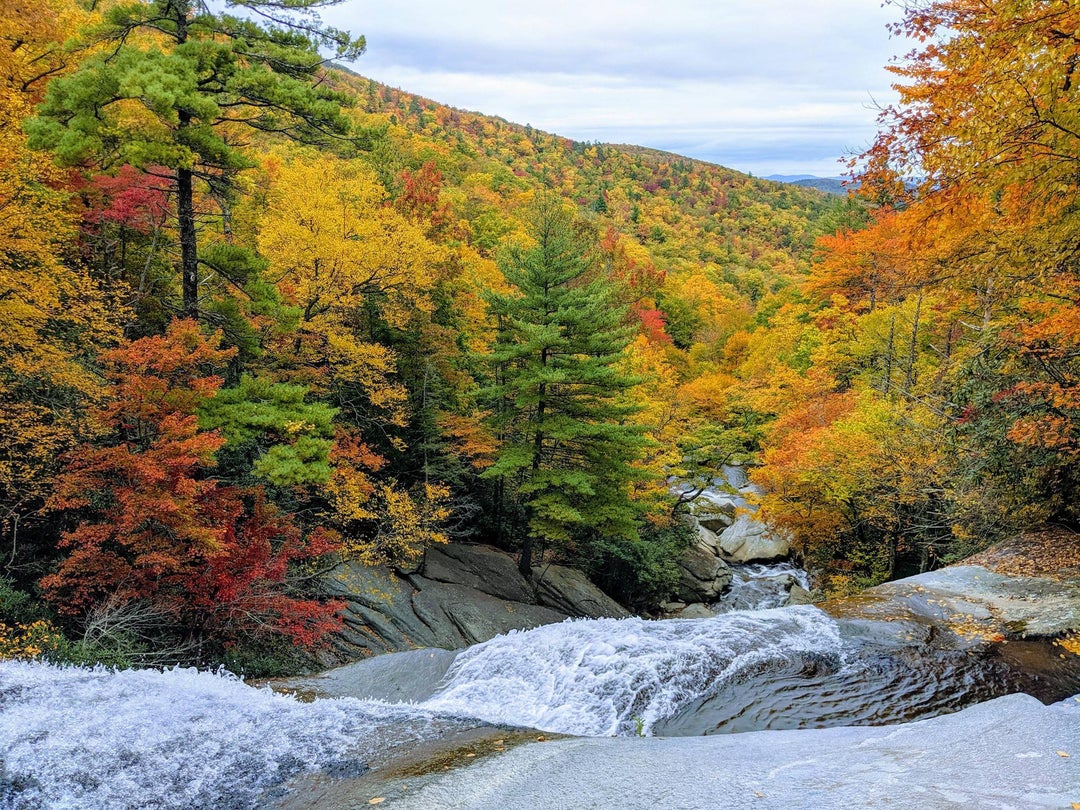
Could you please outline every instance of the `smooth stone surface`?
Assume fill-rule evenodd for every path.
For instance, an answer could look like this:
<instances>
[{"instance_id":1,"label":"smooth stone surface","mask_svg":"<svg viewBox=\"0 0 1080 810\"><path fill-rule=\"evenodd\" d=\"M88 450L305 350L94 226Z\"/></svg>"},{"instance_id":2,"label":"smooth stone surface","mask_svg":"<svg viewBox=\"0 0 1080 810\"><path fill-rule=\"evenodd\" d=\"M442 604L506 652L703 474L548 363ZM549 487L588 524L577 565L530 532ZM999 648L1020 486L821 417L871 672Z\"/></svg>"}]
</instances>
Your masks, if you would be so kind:
<instances>
[{"instance_id":1,"label":"smooth stone surface","mask_svg":"<svg viewBox=\"0 0 1080 810\"><path fill-rule=\"evenodd\" d=\"M902 604L910 611L938 621L954 621L959 617L969 621L1000 625L1009 633L1024 637L1053 635L1080 630L1080 582L1001 575L975 565L957 565L873 587L862 596L871 605L880 599L880 610L895 612L897 604Z\"/></svg>"},{"instance_id":2,"label":"smooth stone surface","mask_svg":"<svg viewBox=\"0 0 1080 810\"><path fill-rule=\"evenodd\" d=\"M393 807L432 810L531 810L535 808L639 808L676 807L688 810L724 808L813 808L823 810L863 807L938 810L1067 808L1080 799L1080 703L1075 698L1048 707L1027 695L1010 695L948 715L898 726L848 727L791 731L764 731L700 738L590 738L557 740L515 748L469 767L434 776L420 788L395 795Z\"/></svg>"},{"instance_id":3,"label":"smooth stone surface","mask_svg":"<svg viewBox=\"0 0 1080 810\"><path fill-rule=\"evenodd\" d=\"M771 533L766 526L747 514L740 514L734 523L719 535L720 555L729 563L767 562L788 557L790 553L790 538L784 535Z\"/></svg>"},{"instance_id":4,"label":"smooth stone surface","mask_svg":"<svg viewBox=\"0 0 1080 810\"><path fill-rule=\"evenodd\" d=\"M382 655L322 672L316 675L292 679L277 679L270 683L276 691L290 691L321 698L334 698L347 697L409 703L422 702L433 695L458 653L450 650L426 648Z\"/></svg>"},{"instance_id":5,"label":"smooth stone surface","mask_svg":"<svg viewBox=\"0 0 1080 810\"><path fill-rule=\"evenodd\" d=\"M550 564L533 568L532 582L535 590L536 602L573 617L608 618L623 618L632 614L604 593L579 570L560 565Z\"/></svg>"},{"instance_id":6,"label":"smooth stone surface","mask_svg":"<svg viewBox=\"0 0 1080 810\"><path fill-rule=\"evenodd\" d=\"M480 545L451 544L440 546L433 546L427 549L420 572L426 579L469 587L504 600L526 603L534 601L531 588L519 571L512 557L492 547Z\"/></svg>"},{"instance_id":7,"label":"smooth stone surface","mask_svg":"<svg viewBox=\"0 0 1080 810\"><path fill-rule=\"evenodd\" d=\"M569 617L620 618L630 613L589 581L579 570L553 564L535 568L530 582L522 576L512 555L484 545L453 544L429 549L417 574L344 562L324 578L327 595L345 600L344 629L332 640L332 650L318 655L323 666L330 667L375 655L427 647L458 649L507 632L560 622Z\"/></svg>"},{"instance_id":8,"label":"smooth stone surface","mask_svg":"<svg viewBox=\"0 0 1080 810\"><path fill-rule=\"evenodd\" d=\"M569 615L546 607L503 600L466 586L432 581L416 576L410 578L418 590L413 599L413 606L417 616L434 630L440 643L429 645L455 649L483 641L515 629L527 629L564 620Z\"/></svg>"}]
</instances>

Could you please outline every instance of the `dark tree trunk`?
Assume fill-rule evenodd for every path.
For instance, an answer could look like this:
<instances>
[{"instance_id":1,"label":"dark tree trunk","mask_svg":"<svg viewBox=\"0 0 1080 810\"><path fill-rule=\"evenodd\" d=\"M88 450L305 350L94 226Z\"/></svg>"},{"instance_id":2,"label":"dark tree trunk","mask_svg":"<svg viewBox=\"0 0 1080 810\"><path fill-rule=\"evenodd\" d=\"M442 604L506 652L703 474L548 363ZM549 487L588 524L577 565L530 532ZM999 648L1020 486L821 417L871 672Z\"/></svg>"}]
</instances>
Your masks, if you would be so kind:
<instances>
[{"instance_id":1,"label":"dark tree trunk","mask_svg":"<svg viewBox=\"0 0 1080 810\"><path fill-rule=\"evenodd\" d=\"M533 539L531 535L527 534L522 542L521 553L518 566L521 573L527 579L531 578L532 563Z\"/></svg>"},{"instance_id":2,"label":"dark tree trunk","mask_svg":"<svg viewBox=\"0 0 1080 810\"><path fill-rule=\"evenodd\" d=\"M197 243L193 197L193 176L190 169L177 169L177 205L181 259L183 308L184 316L197 320L199 316L198 293L198 272Z\"/></svg>"}]
</instances>

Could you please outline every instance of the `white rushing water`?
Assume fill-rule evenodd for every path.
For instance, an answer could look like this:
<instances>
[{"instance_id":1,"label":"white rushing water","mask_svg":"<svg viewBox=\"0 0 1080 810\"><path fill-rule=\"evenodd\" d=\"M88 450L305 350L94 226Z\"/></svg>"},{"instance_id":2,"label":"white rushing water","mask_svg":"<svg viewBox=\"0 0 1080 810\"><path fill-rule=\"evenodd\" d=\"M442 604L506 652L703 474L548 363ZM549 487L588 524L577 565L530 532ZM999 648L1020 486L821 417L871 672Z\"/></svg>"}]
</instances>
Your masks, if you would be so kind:
<instances>
[{"instance_id":1,"label":"white rushing water","mask_svg":"<svg viewBox=\"0 0 1080 810\"><path fill-rule=\"evenodd\" d=\"M793 583L808 591L812 588L808 573L788 561L780 563L731 565L733 576L730 588L710 607L717 612L769 609L783 606L787 600Z\"/></svg>"},{"instance_id":2,"label":"white rushing water","mask_svg":"<svg viewBox=\"0 0 1080 810\"><path fill-rule=\"evenodd\" d=\"M306 703L268 690L250 687L232 676L185 669L116 672L14 662L0 663L0 809L248 808L263 805L266 789L305 769L319 768L342 774L364 769L363 763L380 750L421 740L464 725L461 718L591 736L649 734L652 725L735 678L750 677L805 654L841 657L841 643L836 623L814 607L730 613L711 619L658 621L635 619L575 620L499 637L461 652L435 695L421 704L390 704L352 698L321 699Z\"/></svg>"},{"instance_id":3,"label":"white rushing water","mask_svg":"<svg viewBox=\"0 0 1080 810\"><path fill-rule=\"evenodd\" d=\"M256 806L262 790L302 770L321 766L347 771L371 751L404 737L419 738L427 734L430 717L417 708L346 699L302 703L288 696L250 687L233 677L188 669L126 671L94 670L5 661L0 664L0 808L49 808L78 810L138 808L239 808Z\"/></svg>"},{"instance_id":4,"label":"white rushing water","mask_svg":"<svg viewBox=\"0 0 1080 810\"><path fill-rule=\"evenodd\" d=\"M724 683L807 654L841 657L841 642L837 623L815 607L728 613L709 619L650 621L634 618L571 621L498 637L465 650L454 662L440 691L422 705L429 710L567 734L594 736L649 734L654 723L672 715L696 699L707 697Z\"/></svg>"}]
</instances>

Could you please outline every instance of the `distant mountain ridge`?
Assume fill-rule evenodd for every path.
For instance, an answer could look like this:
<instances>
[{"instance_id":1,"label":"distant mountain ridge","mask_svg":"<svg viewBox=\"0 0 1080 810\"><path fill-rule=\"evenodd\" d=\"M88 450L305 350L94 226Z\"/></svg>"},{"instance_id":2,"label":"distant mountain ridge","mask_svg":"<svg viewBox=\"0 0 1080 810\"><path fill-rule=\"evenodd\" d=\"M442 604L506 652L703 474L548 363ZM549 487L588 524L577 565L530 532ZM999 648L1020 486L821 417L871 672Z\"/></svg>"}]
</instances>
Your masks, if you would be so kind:
<instances>
[{"instance_id":1,"label":"distant mountain ridge","mask_svg":"<svg viewBox=\"0 0 1080 810\"><path fill-rule=\"evenodd\" d=\"M845 178L839 177L822 177L806 174L786 175L774 174L766 177L765 179L777 182L809 188L814 188L830 194L839 195L846 195Z\"/></svg>"}]
</instances>

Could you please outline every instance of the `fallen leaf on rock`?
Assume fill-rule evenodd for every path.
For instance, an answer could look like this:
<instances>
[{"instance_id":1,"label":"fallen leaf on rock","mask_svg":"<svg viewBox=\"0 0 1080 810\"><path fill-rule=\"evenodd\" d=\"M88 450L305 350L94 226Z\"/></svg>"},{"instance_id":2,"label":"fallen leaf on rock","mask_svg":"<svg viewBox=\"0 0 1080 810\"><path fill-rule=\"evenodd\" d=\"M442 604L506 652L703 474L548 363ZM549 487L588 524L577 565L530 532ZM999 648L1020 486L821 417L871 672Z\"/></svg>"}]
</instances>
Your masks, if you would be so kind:
<instances>
[{"instance_id":1,"label":"fallen leaf on rock","mask_svg":"<svg viewBox=\"0 0 1080 810\"><path fill-rule=\"evenodd\" d=\"M385 802L385 797L376 797L369 800L368 805L377 805Z\"/></svg>"}]
</instances>

